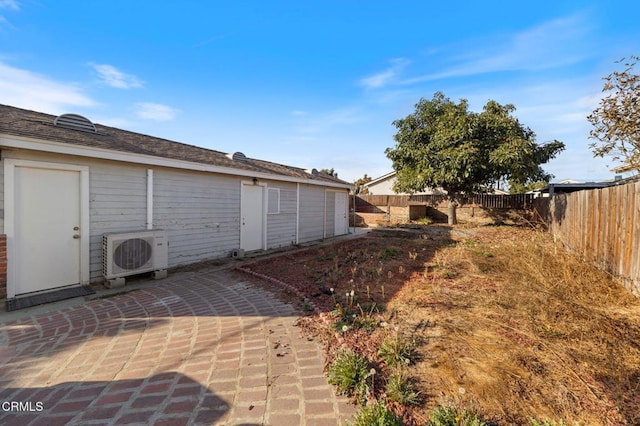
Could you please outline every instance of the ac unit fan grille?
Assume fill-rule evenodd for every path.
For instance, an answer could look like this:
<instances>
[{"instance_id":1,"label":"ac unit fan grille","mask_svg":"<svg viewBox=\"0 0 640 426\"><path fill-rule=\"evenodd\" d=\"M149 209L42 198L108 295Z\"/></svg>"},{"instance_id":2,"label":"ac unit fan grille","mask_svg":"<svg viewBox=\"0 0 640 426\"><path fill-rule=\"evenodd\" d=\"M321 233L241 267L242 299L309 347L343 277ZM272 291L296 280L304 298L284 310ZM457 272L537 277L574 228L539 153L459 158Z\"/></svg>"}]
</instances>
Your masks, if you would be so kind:
<instances>
[{"instance_id":1,"label":"ac unit fan grille","mask_svg":"<svg viewBox=\"0 0 640 426\"><path fill-rule=\"evenodd\" d=\"M110 279L128 276L146 272L166 269L168 265L168 249L167 232L162 230L147 230L143 231L135 231L124 233L103 234L103 275L106 279Z\"/></svg>"},{"instance_id":2,"label":"ac unit fan grille","mask_svg":"<svg viewBox=\"0 0 640 426\"><path fill-rule=\"evenodd\" d=\"M113 263L123 270L135 270L141 268L151 260L152 254L152 247L146 239L134 238L123 241L117 245L113 253Z\"/></svg>"}]
</instances>

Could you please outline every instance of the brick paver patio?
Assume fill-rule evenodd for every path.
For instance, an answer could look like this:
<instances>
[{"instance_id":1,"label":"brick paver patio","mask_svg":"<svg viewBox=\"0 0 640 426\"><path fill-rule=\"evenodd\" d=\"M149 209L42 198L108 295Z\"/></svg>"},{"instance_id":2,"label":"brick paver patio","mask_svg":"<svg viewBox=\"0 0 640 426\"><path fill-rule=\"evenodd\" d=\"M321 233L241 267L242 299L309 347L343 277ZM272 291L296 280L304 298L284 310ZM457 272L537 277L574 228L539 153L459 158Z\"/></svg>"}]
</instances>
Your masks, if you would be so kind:
<instances>
[{"instance_id":1,"label":"brick paver patio","mask_svg":"<svg viewBox=\"0 0 640 426\"><path fill-rule=\"evenodd\" d=\"M342 398L337 398L323 375L323 353L317 342L304 337L294 325L297 316L293 307L276 299L273 295L243 281L241 276L225 271L181 272L123 295L90 301L79 306L31 316L0 326L0 424L32 425L105 424L185 425L190 424L255 425L342 425L356 410Z\"/></svg>"}]
</instances>

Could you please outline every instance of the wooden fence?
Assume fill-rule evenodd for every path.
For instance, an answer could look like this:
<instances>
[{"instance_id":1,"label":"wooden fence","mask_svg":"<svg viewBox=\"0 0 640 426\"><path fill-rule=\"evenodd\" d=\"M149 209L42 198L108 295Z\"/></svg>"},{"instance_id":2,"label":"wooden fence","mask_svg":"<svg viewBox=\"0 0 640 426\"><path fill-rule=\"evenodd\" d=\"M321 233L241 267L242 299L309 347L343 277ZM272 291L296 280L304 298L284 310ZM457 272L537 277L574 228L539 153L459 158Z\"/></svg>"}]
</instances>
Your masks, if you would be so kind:
<instances>
[{"instance_id":1,"label":"wooden fence","mask_svg":"<svg viewBox=\"0 0 640 426\"><path fill-rule=\"evenodd\" d=\"M615 186L601 189L585 190L567 194L557 194L549 201L546 207L542 201L536 207L541 215L546 221L555 238L581 257L622 278L626 286L635 294L640 296L640 182L633 182L625 185Z\"/></svg>"},{"instance_id":2,"label":"wooden fence","mask_svg":"<svg viewBox=\"0 0 640 426\"><path fill-rule=\"evenodd\" d=\"M436 206L446 201L446 195L361 195L356 197L356 211L362 211L367 209L367 206L380 206L403 207L411 205L423 205ZM463 203L491 209L531 209L534 198L534 195L530 194L499 195L493 194L479 194L463 201Z\"/></svg>"}]
</instances>

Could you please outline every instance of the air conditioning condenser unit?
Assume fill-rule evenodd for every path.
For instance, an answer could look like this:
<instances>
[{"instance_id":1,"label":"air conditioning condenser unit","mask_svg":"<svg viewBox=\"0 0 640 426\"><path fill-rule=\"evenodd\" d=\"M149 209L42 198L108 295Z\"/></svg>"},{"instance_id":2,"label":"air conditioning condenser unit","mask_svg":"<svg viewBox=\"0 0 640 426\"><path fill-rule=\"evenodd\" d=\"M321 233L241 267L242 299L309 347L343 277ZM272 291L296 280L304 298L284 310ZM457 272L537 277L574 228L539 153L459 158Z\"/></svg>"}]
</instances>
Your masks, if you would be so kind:
<instances>
[{"instance_id":1,"label":"air conditioning condenser unit","mask_svg":"<svg viewBox=\"0 0 640 426\"><path fill-rule=\"evenodd\" d=\"M167 232L163 230L152 230L126 233L108 233L103 235L103 274L107 287L119 286L124 285L124 277L147 272L164 271L164 275L156 274L155 278L166 276L166 269L168 265L168 243Z\"/></svg>"}]
</instances>

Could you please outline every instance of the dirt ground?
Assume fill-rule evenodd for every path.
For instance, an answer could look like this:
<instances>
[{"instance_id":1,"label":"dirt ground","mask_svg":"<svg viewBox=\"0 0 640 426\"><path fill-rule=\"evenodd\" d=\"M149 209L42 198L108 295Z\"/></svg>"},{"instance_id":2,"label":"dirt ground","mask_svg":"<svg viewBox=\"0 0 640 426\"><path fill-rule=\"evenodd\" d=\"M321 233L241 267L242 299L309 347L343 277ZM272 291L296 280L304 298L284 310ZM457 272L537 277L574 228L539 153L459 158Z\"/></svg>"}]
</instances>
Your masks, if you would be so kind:
<instances>
[{"instance_id":1,"label":"dirt ground","mask_svg":"<svg viewBox=\"0 0 640 426\"><path fill-rule=\"evenodd\" d=\"M640 302L612 277L584 263L554 244L550 235L535 230L510 226L458 227L427 225L404 228L374 230L365 237L287 254L250 264L246 268L287 283L303 294L322 312L354 312L354 323L341 321L335 329L342 335L344 343L367 357L374 368L382 368L378 355L379 344L392 333L407 337L417 344L418 359L408 367L416 381L420 394L420 405L410 408L395 406L408 423L423 424L434 407L444 405L473 410L487 421L502 425L529 425L533 419L584 425L640 425ZM319 322L312 317L306 325L316 333L334 335L318 327ZM333 355L338 344L337 339L327 338L327 351ZM381 383L373 393L383 398ZM311 307L297 300L303 310Z\"/></svg>"}]
</instances>

